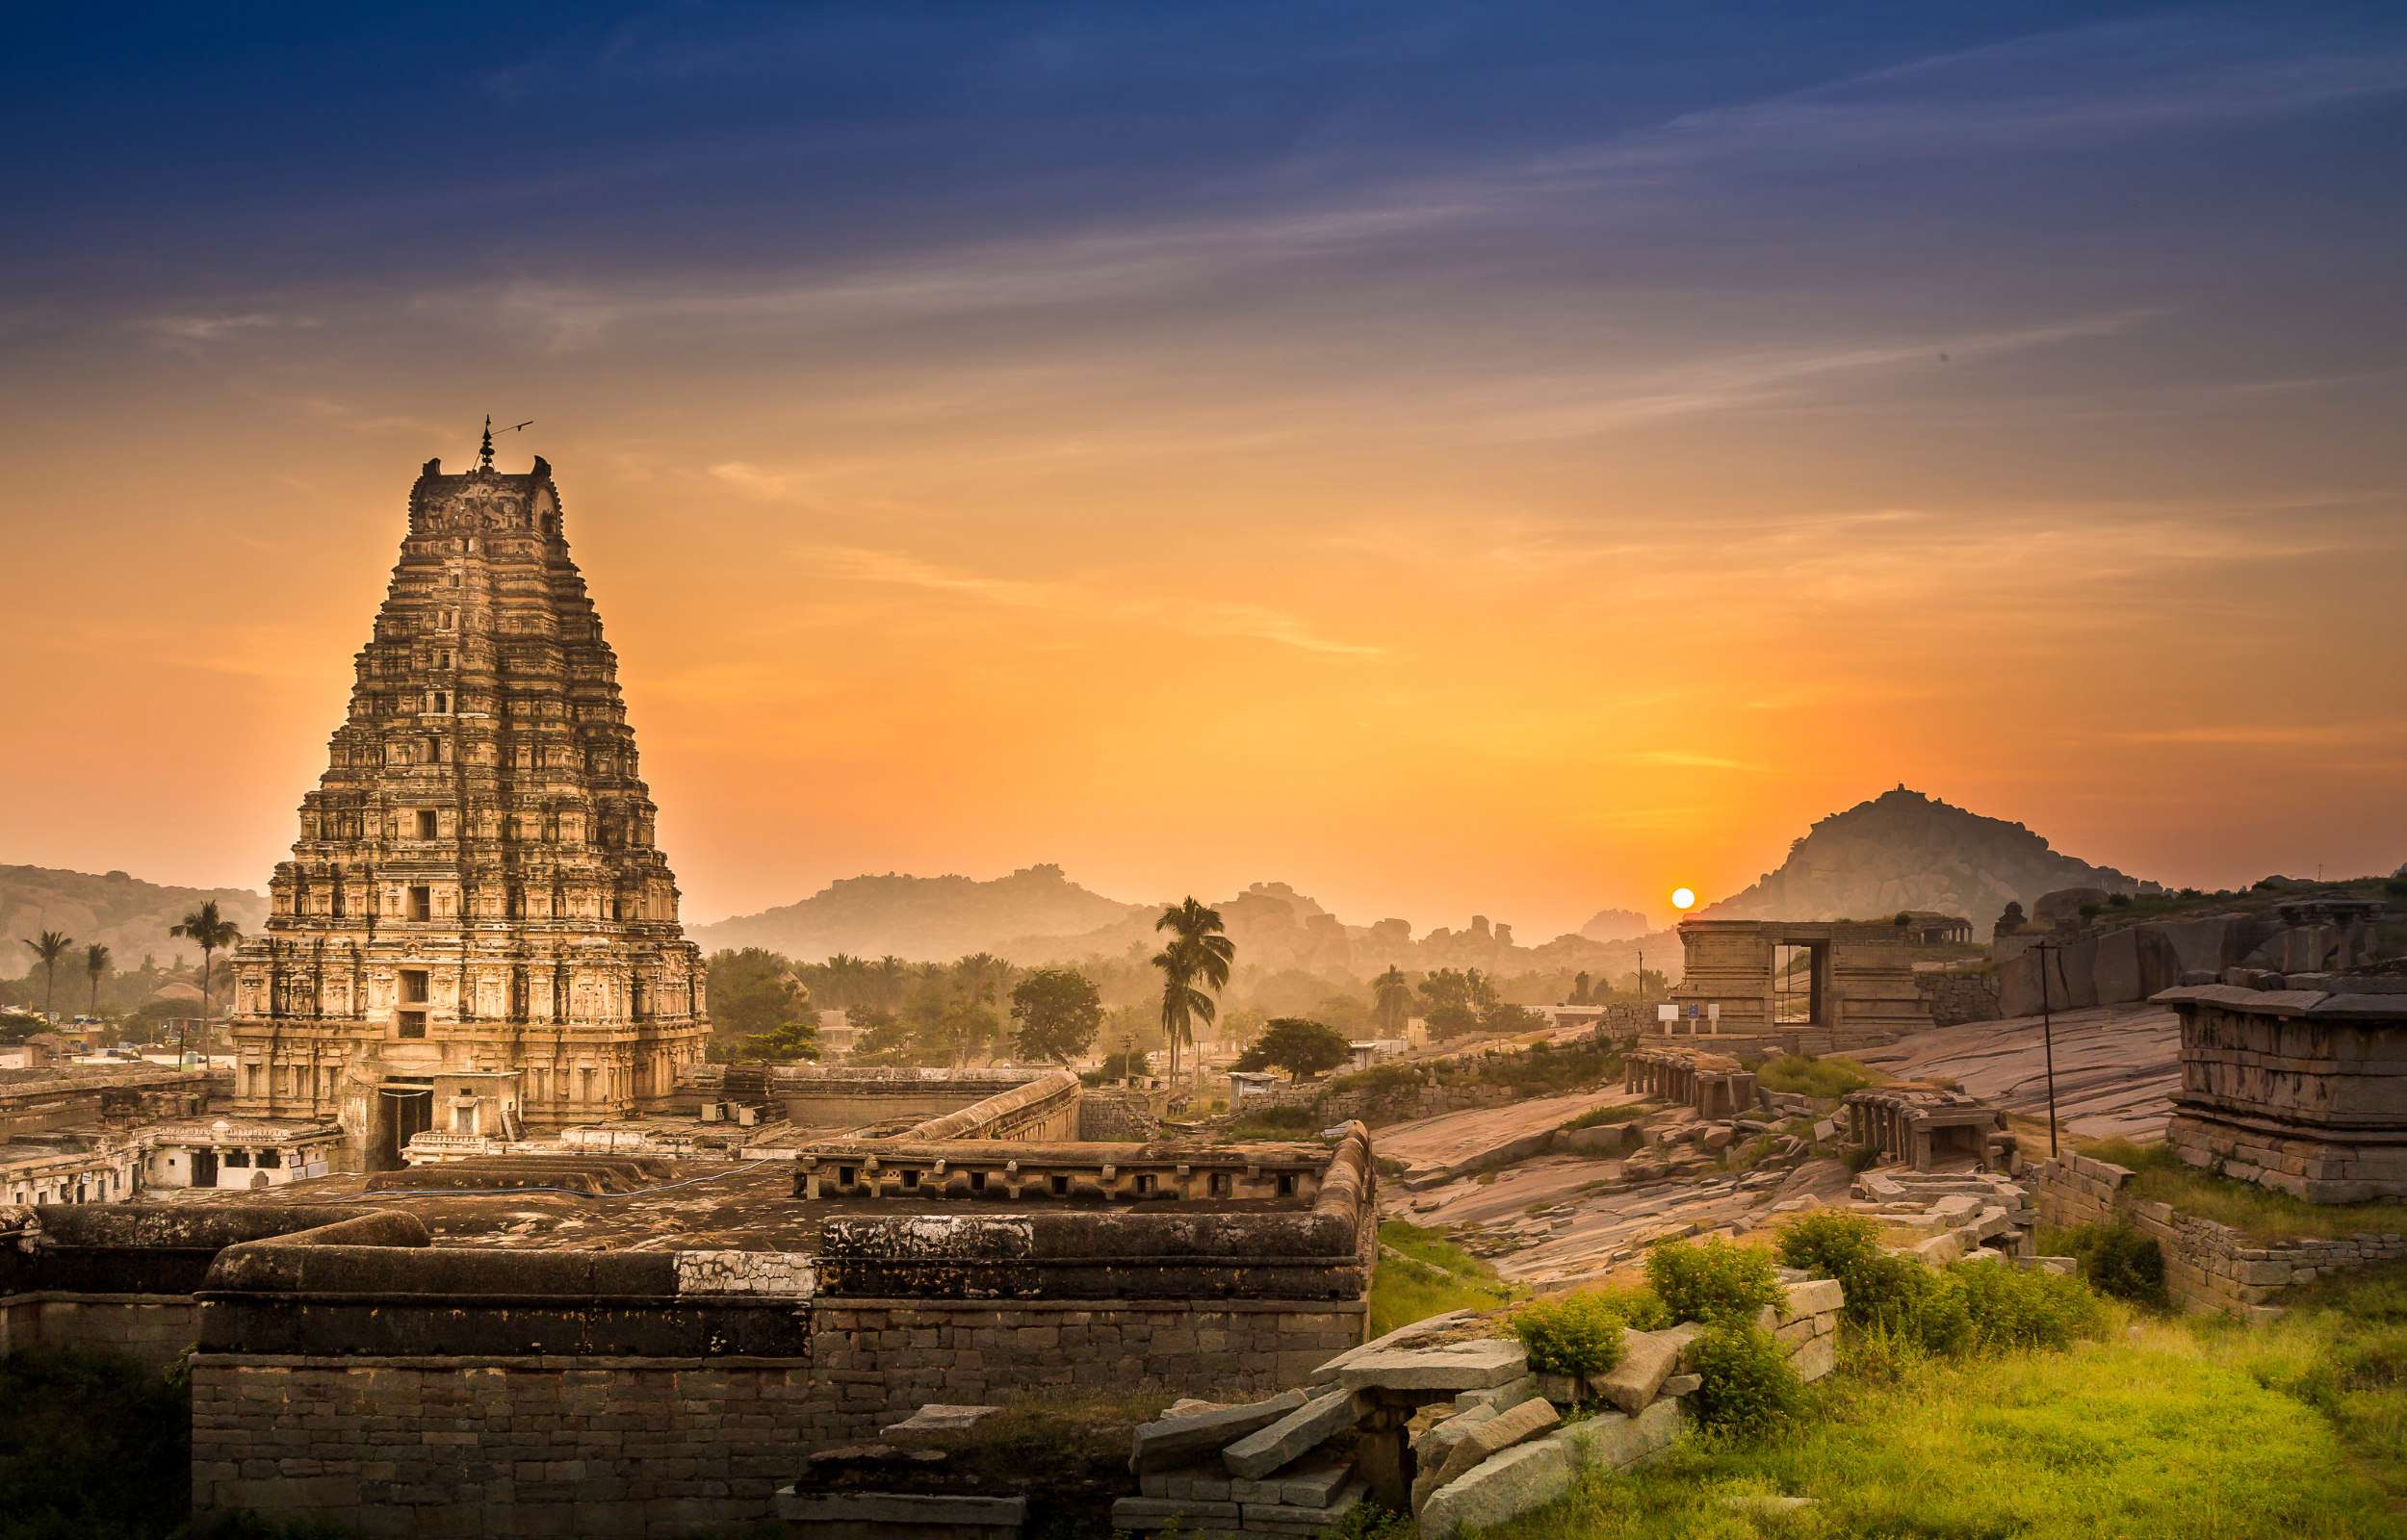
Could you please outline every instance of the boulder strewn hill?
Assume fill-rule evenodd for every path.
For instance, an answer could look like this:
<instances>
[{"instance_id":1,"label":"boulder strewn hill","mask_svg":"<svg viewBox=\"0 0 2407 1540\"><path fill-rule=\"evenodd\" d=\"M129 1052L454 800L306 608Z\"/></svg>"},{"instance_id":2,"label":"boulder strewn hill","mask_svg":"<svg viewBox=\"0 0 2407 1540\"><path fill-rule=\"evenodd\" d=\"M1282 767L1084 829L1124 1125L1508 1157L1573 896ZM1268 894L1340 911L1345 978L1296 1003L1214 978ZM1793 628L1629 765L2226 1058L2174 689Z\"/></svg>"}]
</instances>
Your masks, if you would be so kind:
<instances>
[{"instance_id":1,"label":"boulder strewn hill","mask_svg":"<svg viewBox=\"0 0 2407 1540\"><path fill-rule=\"evenodd\" d=\"M50 930L64 932L74 939L73 976L82 979L83 948L93 941L112 947L114 967L125 970L139 969L144 955L153 955L164 967L180 951L196 965L199 949L168 937L168 930L203 902L216 900L222 915L248 935L259 931L268 915L268 899L256 891L230 888L201 889L150 884L119 871L99 874L20 865L0 867L0 977L23 977L36 965L32 952L15 941Z\"/></svg>"},{"instance_id":2,"label":"boulder strewn hill","mask_svg":"<svg viewBox=\"0 0 2407 1540\"><path fill-rule=\"evenodd\" d=\"M1792 847L1788 861L1742 892L1697 911L1700 918L1817 920L1874 916L1908 909L1969 916L1982 940L2008 902L2019 901L2029 911L2043 892L2083 886L2132 895L2162 891L2159 885L2055 852L2043 837L2022 825L1979 815L1903 787L1816 822Z\"/></svg>"},{"instance_id":3,"label":"boulder strewn hill","mask_svg":"<svg viewBox=\"0 0 2407 1540\"><path fill-rule=\"evenodd\" d=\"M915 961L947 960L982 951L998 951L1011 937L1086 933L1134 918L1141 909L1093 892L1068 880L1060 866L1047 862L981 883L957 874L929 878L892 874L842 879L801 902L688 930L706 951L759 946L794 958L817 960L841 953L874 958L892 954Z\"/></svg>"}]
</instances>

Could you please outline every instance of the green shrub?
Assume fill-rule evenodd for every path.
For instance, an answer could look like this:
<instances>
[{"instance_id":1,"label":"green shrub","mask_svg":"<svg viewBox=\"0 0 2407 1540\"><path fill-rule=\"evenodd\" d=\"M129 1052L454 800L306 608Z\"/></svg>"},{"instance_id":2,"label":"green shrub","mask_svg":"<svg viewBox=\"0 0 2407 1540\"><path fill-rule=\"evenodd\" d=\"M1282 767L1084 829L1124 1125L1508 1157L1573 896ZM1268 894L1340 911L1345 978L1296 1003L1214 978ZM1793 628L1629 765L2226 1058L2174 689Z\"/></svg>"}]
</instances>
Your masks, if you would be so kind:
<instances>
[{"instance_id":1,"label":"green shrub","mask_svg":"<svg viewBox=\"0 0 2407 1540\"><path fill-rule=\"evenodd\" d=\"M1527 1304L1513 1315L1512 1329L1526 1350L1530 1370L1539 1373L1576 1376L1602 1374L1618 1366L1624 1354L1623 1318L1607 1297L1597 1293L1579 1293Z\"/></svg>"},{"instance_id":2,"label":"green shrub","mask_svg":"<svg viewBox=\"0 0 2407 1540\"><path fill-rule=\"evenodd\" d=\"M1776 1433L1797 1420L1804 1402L1804 1383L1773 1336L1747 1321L1723 1320L1712 1325L1693 1347L1700 1386L1690 1399L1691 1410L1702 1425L1736 1438L1754 1439Z\"/></svg>"},{"instance_id":3,"label":"green shrub","mask_svg":"<svg viewBox=\"0 0 2407 1540\"><path fill-rule=\"evenodd\" d=\"M1328 1083L1328 1091L1334 1092L1355 1091L1393 1091L1421 1087L1429 1078L1413 1065L1397 1063L1379 1064L1362 1071L1336 1076Z\"/></svg>"},{"instance_id":4,"label":"green shrub","mask_svg":"<svg viewBox=\"0 0 2407 1540\"><path fill-rule=\"evenodd\" d=\"M1621 1106L1594 1108L1560 1125L1561 1131L1571 1131L1636 1120L1645 1116L1650 1109L1642 1105Z\"/></svg>"},{"instance_id":5,"label":"green shrub","mask_svg":"<svg viewBox=\"0 0 2407 1540\"><path fill-rule=\"evenodd\" d=\"M1750 1317L1764 1305L1778 1303L1785 1297L1769 1255L1758 1247L1740 1245L1717 1237L1695 1244L1675 1240L1655 1246L1644 1267L1648 1283L1674 1322L1711 1322Z\"/></svg>"},{"instance_id":6,"label":"green shrub","mask_svg":"<svg viewBox=\"0 0 2407 1540\"><path fill-rule=\"evenodd\" d=\"M73 1347L60 1351L27 1349L0 1358L0 1533L40 1540L72 1536L115 1540L166 1533L184 1522L190 1509L191 1405L188 1388L169 1382L127 1357Z\"/></svg>"},{"instance_id":7,"label":"green shrub","mask_svg":"<svg viewBox=\"0 0 2407 1540\"><path fill-rule=\"evenodd\" d=\"M1880 1224L1868 1217L1835 1209L1815 1209L1797 1216L1782 1227L1775 1241L1775 1255L1783 1266L1805 1270L1811 1276L1837 1279L1844 1286L1882 1252L1878 1242Z\"/></svg>"},{"instance_id":8,"label":"green shrub","mask_svg":"<svg viewBox=\"0 0 2407 1540\"><path fill-rule=\"evenodd\" d=\"M1874 1074L1858 1062L1844 1058L1822 1059L1811 1055L1793 1055L1768 1061L1757 1073L1759 1087L1773 1091L1826 1098L1840 1097L1873 1084Z\"/></svg>"},{"instance_id":9,"label":"green shrub","mask_svg":"<svg viewBox=\"0 0 2407 1540\"><path fill-rule=\"evenodd\" d=\"M2096 1224L2076 1228L2065 1241L2078 1264L2080 1276L2099 1294L2158 1309L2169 1309L2171 1302L2165 1283L2163 1259L2159 1242L2130 1227Z\"/></svg>"},{"instance_id":10,"label":"green shrub","mask_svg":"<svg viewBox=\"0 0 2407 1540\"><path fill-rule=\"evenodd\" d=\"M1961 1293L1975 1340L1982 1349L2068 1348L2076 1339L2099 1335L2106 1318L2097 1296L2080 1280L1999 1264L1958 1264L1948 1269L1948 1284Z\"/></svg>"}]
</instances>

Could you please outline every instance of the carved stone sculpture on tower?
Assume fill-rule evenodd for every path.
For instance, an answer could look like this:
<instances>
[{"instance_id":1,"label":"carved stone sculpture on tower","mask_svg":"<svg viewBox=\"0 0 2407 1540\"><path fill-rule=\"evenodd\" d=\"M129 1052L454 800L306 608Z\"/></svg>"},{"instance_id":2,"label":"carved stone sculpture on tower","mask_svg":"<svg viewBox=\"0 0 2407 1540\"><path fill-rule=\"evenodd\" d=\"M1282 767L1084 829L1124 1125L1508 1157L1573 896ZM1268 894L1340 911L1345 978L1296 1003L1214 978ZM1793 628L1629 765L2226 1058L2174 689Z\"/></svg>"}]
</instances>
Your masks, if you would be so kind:
<instances>
[{"instance_id":1,"label":"carved stone sculpture on tower","mask_svg":"<svg viewBox=\"0 0 2407 1540\"><path fill-rule=\"evenodd\" d=\"M661 1104L708 1037L700 950L682 937L674 878L654 840L655 817L600 621L567 548L551 468L539 457L526 475L479 469L449 476L430 459L410 493L408 532L319 787L304 796L293 859L275 868L268 926L237 953L234 1111L254 1117L340 1117L352 1158L371 1170L398 1166L411 1143L464 1146L617 1118Z\"/></svg>"}]
</instances>

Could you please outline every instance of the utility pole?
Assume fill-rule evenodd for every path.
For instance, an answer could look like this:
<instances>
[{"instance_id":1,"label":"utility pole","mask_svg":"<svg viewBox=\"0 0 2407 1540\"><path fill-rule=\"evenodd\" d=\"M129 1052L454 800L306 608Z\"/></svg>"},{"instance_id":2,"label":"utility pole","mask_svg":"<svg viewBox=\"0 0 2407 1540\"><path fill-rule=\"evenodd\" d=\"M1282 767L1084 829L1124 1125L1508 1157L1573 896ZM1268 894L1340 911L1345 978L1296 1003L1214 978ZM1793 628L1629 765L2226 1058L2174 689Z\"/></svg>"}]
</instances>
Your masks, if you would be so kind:
<instances>
[{"instance_id":1,"label":"utility pole","mask_svg":"<svg viewBox=\"0 0 2407 1540\"><path fill-rule=\"evenodd\" d=\"M2051 1160L2059 1156L2056 1093L2053 1070L2052 1027L2052 1012L2048 972L2048 954L2061 949L2037 942L2032 949L2040 956L2039 969L2041 976L2043 1014L2043 1041L2045 1058L2050 1131Z\"/></svg>"}]
</instances>

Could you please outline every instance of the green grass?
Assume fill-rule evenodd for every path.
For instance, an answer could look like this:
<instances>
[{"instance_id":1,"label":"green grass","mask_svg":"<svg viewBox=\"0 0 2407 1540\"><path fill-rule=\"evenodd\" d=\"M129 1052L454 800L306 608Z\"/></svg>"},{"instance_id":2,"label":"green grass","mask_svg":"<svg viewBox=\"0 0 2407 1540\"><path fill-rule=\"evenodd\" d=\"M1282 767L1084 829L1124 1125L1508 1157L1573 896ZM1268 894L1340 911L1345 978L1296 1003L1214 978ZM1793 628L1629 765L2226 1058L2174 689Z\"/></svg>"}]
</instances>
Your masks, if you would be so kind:
<instances>
[{"instance_id":1,"label":"green grass","mask_svg":"<svg viewBox=\"0 0 2407 1540\"><path fill-rule=\"evenodd\" d=\"M2270 1387L2176 1324L2071 1349L1979 1359L1960 1366L1921 1359L1885 1382L1843 1373L1815 1388L1805 1421L1780 1441L1748 1445L1691 1437L1656 1465L1621 1476L1588 1472L1567 1499L1488 1532L1486 1540L1646 1540L1869 1536L2208 1540L2277 1535L2314 1540L2407 1536L2376 1483L2359 1472L2334 1424L2301 1400ZM1816 1505L1785 1519L1735 1514L1719 1500L1743 1493L1809 1496Z\"/></svg>"},{"instance_id":2,"label":"green grass","mask_svg":"<svg viewBox=\"0 0 2407 1540\"><path fill-rule=\"evenodd\" d=\"M2139 1145L2119 1138L2087 1144L2081 1151L2089 1157L2133 1169L2136 1175L2128 1190L2137 1200L2167 1203L2182 1212L2227 1224L2257 1239L2342 1239L2360 1232L2407 1234L2407 1204L2388 1200L2353 1205L2316 1204L2271 1189L2218 1176L2184 1165L2168 1144Z\"/></svg>"},{"instance_id":3,"label":"green grass","mask_svg":"<svg viewBox=\"0 0 2407 1540\"><path fill-rule=\"evenodd\" d=\"M1380 1226L1380 1240L1402 1257L1383 1257L1375 1274L1370 1302L1369 1331L1373 1338L1428 1317L1461 1309L1490 1309L1508 1302L1514 1295L1488 1265L1454 1245L1442 1230L1419 1227L1401 1220L1389 1220Z\"/></svg>"},{"instance_id":4,"label":"green grass","mask_svg":"<svg viewBox=\"0 0 2407 1540\"><path fill-rule=\"evenodd\" d=\"M1773 1091L1833 1099L1876 1083L1875 1073L1859 1063L1846 1058L1819 1058L1809 1055L1791 1055L1768 1061L1756 1070L1758 1087Z\"/></svg>"},{"instance_id":5,"label":"green grass","mask_svg":"<svg viewBox=\"0 0 2407 1540\"><path fill-rule=\"evenodd\" d=\"M1643 1117L1654 1109L1642 1105L1625 1105L1592 1109L1560 1125L1559 1131L1571 1131L1630 1121Z\"/></svg>"}]
</instances>

